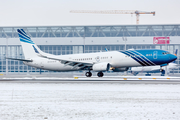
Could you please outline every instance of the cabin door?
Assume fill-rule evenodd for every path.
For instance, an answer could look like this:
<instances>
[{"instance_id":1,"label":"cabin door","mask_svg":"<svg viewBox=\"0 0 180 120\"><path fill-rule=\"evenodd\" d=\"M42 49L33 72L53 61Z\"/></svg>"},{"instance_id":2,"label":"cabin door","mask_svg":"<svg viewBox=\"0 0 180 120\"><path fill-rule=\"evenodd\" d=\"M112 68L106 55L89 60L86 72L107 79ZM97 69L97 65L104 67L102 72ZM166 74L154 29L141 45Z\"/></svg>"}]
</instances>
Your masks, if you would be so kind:
<instances>
[{"instance_id":1,"label":"cabin door","mask_svg":"<svg viewBox=\"0 0 180 120\"><path fill-rule=\"evenodd\" d=\"M154 51L153 54L153 58L156 59L157 59L158 51Z\"/></svg>"}]
</instances>

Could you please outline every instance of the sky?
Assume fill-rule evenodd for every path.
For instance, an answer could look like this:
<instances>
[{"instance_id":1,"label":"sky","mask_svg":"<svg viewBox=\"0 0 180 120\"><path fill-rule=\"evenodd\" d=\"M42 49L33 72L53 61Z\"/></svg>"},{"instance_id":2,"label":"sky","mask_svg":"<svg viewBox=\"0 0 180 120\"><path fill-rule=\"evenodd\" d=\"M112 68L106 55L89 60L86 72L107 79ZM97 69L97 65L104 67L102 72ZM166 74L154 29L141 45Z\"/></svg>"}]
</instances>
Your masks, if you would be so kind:
<instances>
[{"instance_id":1,"label":"sky","mask_svg":"<svg viewBox=\"0 0 180 120\"><path fill-rule=\"evenodd\" d=\"M99 14L77 13L70 13L71 10L133 10L146 11L148 12L153 11L157 12L155 16L148 14L140 15L140 19L139 24L180 24L180 0L0 0L0 26L59 26L76 25L74 26L81 25L136 25L136 17L134 13L134 15L126 14Z\"/></svg>"}]
</instances>

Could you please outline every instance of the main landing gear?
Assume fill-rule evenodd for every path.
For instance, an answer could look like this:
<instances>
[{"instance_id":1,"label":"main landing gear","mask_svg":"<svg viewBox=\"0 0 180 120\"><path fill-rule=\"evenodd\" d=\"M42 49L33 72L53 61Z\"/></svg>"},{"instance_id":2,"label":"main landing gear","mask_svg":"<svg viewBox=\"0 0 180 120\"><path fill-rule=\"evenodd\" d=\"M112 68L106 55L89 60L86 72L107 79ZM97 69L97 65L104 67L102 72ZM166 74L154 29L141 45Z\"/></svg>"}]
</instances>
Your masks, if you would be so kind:
<instances>
[{"instance_id":1,"label":"main landing gear","mask_svg":"<svg viewBox=\"0 0 180 120\"><path fill-rule=\"evenodd\" d=\"M86 77L91 77L92 75L92 73L90 71L85 73Z\"/></svg>"},{"instance_id":2,"label":"main landing gear","mask_svg":"<svg viewBox=\"0 0 180 120\"><path fill-rule=\"evenodd\" d=\"M97 75L99 77L103 77L104 73L103 75L103 72L98 72Z\"/></svg>"},{"instance_id":3,"label":"main landing gear","mask_svg":"<svg viewBox=\"0 0 180 120\"><path fill-rule=\"evenodd\" d=\"M85 73L86 77L91 77L92 75L92 73L90 71ZM98 72L97 75L99 77L103 77L104 73L103 75L103 72Z\"/></svg>"}]
</instances>

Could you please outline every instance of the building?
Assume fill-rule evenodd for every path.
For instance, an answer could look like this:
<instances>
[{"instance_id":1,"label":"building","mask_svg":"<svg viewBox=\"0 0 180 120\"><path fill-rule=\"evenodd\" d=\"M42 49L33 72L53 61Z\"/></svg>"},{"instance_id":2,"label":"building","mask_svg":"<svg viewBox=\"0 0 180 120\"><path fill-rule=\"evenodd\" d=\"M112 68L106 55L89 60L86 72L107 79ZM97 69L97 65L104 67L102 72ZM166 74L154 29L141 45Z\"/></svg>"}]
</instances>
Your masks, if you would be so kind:
<instances>
[{"instance_id":1,"label":"building","mask_svg":"<svg viewBox=\"0 0 180 120\"><path fill-rule=\"evenodd\" d=\"M167 50L172 54L176 49L180 50L180 24L171 24L169 25L115 25L93 26L39 26L7 27L0 27L0 72L5 74L6 70L6 65L8 66L8 69L10 73L17 72L40 72L41 70L24 65L21 61L7 60L9 62L6 64L6 58L5 60L6 55L9 57L22 58L24 57L17 33L17 29L22 28L31 36L33 41L39 46L42 51L53 54L58 55L70 54L81 53L89 53L94 52L105 51L105 47L110 51L117 50L132 49L162 49ZM178 58L176 61L176 63L180 64L180 55L178 51ZM175 69L177 70L173 70L174 73L180 73L180 69ZM50 72L48 71L41 71L44 72ZM8 48L6 52L6 47Z\"/></svg>"}]
</instances>

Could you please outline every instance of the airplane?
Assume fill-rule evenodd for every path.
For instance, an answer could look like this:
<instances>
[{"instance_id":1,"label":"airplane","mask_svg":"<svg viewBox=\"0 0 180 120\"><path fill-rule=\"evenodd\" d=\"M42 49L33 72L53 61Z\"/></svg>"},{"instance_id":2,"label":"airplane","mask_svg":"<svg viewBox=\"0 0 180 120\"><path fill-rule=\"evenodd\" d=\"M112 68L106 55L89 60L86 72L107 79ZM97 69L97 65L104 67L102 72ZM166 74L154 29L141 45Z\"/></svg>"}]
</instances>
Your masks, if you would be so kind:
<instances>
[{"instance_id":1,"label":"airplane","mask_svg":"<svg viewBox=\"0 0 180 120\"><path fill-rule=\"evenodd\" d=\"M164 76L165 74L165 69L166 63L165 65L161 65L151 66L135 67L130 68L130 72L135 76L139 73L143 72L148 73L144 75L148 76L151 76L150 72L151 73L160 73L161 71L161 76ZM178 69L179 67L179 65L175 63L175 61L172 62L167 65L167 72L173 69ZM178 50L177 48L174 55L177 56L177 52Z\"/></svg>"},{"instance_id":2,"label":"airplane","mask_svg":"<svg viewBox=\"0 0 180 120\"><path fill-rule=\"evenodd\" d=\"M157 66L152 66L138 67L133 67L130 69L131 73L135 76L139 73L143 72L148 73L144 75L148 76L151 76L150 72L151 73L160 73L161 71L161 76L164 76L165 74L165 66L161 67L159 65ZM179 67L179 65L174 63L169 63L167 66L167 71L169 71L173 69L178 69Z\"/></svg>"},{"instance_id":3,"label":"airplane","mask_svg":"<svg viewBox=\"0 0 180 120\"><path fill-rule=\"evenodd\" d=\"M57 71L78 71L83 70L88 71L84 74L88 77L91 77L92 75L91 71L99 72L97 74L98 77L103 77L103 72L111 70L111 71L118 72L122 72L126 71L130 68L128 67L143 66L151 66L158 65L167 64L177 59L176 55L171 54L167 51L156 49L133 50L117 51L109 51L105 52L89 53L76 54L62 55L55 55L46 53L40 50L38 47L31 39L26 33L23 29L17 29L17 30L22 47L25 58L26 59L10 58L5 58L7 59L23 61L24 64L27 65L37 68L46 70Z\"/></svg>"}]
</instances>

